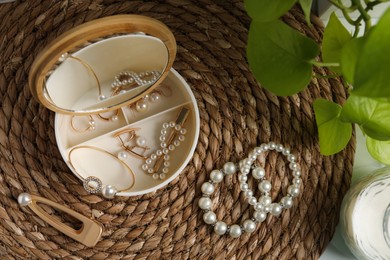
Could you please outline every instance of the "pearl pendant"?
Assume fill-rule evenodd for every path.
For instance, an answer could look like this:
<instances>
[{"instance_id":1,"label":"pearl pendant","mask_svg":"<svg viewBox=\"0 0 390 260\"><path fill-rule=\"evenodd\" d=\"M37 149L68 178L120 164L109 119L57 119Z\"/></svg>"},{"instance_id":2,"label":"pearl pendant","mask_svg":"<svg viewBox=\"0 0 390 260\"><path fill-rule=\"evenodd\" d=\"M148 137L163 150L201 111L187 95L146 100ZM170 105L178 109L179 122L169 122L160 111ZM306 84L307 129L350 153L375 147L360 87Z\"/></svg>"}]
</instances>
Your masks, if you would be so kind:
<instances>
[{"instance_id":1,"label":"pearl pendant","mask_svg":"<svg viewBox=\"0 0 390 260\"><path fill-rule=\"evenodd\" d=\"M136 110L139 112L147 112L149 108L147 101L146 101L142 99L136 103Z\"/></svg>"}]
</instances>

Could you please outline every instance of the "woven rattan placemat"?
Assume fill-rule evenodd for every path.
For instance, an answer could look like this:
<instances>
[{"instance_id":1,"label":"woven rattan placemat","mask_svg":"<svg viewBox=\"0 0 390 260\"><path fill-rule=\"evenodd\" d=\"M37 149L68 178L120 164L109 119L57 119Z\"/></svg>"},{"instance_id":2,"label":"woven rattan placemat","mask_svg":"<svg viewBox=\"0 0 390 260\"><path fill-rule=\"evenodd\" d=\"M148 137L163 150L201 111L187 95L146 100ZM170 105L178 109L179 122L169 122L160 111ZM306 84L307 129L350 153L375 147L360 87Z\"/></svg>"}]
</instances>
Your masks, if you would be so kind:
<instances>
[{"instance_id":1,"label":"woven rattan placemat","mask_svg":"<svg viewBox=\"0 0 390 260\"><path fill-rule=\"evenodd\" d=\"M291 97L276 97L260 87L249 70L245 56L245 50L249 20L240 1L183 0L155 1L76 0L48 1L29 0L0 5L0 103L0 259L48 259L64 257L71 259L187 259L317 259L331 238L338 220L339 208L343 196L349 186L353 161L354 147L352 143L338 155L327 157L320 156L312 103L315 98L322 97L341 103L345 101L346 91L338 79L317 79L312 81L308 90ZM88 194L63 161L56 145L53 126L54 114L40 105L32 98L27 83L28 73L34 58L47 42L69 29L84 22L109 15L132 13L141 14L159 19L171 28L177 40L178 52L174 67L190 84L199 105L201 121L200 137L194 156L181 175L163 189L143 196L106 200L99 196ZM218 236L202 221L202 212L197 206L201 186L211 169L221 167L225 161L242 159L255 146L271 140L281 143L301 155L299 161L303 171L304 189L292 208L277 218L269 216L254 233L244 235L239 239ZM92 249L74 241L46 224L28 209L21 209L15 200L21 191L43 196L67 206L87 216L102 215L96 219L105 226L101 241ZM229 224L242 220L252 212L240 191L236 175L219 184L214 195L217 216ZM266 158L266 169L273 183L273 199L285 193L290 180L283 156L270 152ZM285 22L318 41L322 34L318 24L311 28L306 25L298 8L285 17ZM321 68L316 73L324 73ZM64 221L74 221L65 217Z\"/></svg>"}]
</instances>

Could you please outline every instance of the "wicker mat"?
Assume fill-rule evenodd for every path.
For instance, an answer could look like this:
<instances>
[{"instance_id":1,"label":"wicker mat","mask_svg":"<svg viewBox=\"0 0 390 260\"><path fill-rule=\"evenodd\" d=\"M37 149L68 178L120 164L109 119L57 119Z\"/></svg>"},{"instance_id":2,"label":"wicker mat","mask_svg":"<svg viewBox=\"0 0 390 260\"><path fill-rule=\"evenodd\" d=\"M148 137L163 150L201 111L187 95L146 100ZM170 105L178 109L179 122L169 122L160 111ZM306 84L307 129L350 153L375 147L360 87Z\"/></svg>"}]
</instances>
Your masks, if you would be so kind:
<instances>
[{"instance_id":1,"label":"wicker mat","mask_svg":"<svg viewBox=\"0 0 390 260\"><path fill-rule=\"evenodd\" d=\"M0 96L0 151L1 159L0 186L0 258L5 259L120 259L314 259L318 258L330 240L337 224L341 200L349 186L355 145L351 142L339 155L328 157L320 156L312 103L315 98L322 97L341 103L345 100L346 92L339 79L317 79L312 81L308 90L291 97L276 97L260 87L249 70L245 56L247 30L250 22L241 1L181 0L159 1L73 0L51 1L30 0L0 5ZM54 113L43 107L32 98L27 83L28 73L35 56L48 42L72 27L93 19L110 15L139 13L161 20L174 32L178 45L178 53L174 67L189 83L196 97L200 111L201 125L200 137L194 156L181 175L163 189L143 196L106 200L99 196L88 194L63 161L57 147L53 128ZM225 161L242 159L255 146L271 140L281 143L300 155L299 162L303 170L304 189L291 210L285 210L280 217L269 217L251 234L245 234L238 239L217 236L202 220L202 212L197 206L201 186L213 168L221 167ZM95 247L89 248L69 238L48 225L27 208L20 208L16 199L21 191L39 195L63 204L87 216L95 215L98 222L105 226L102 238ZM237 176L232 176L217 186L214 196L216 216L229 224L242 221L252 212L239 190ZM279 198L284 194L291 179L283 156L270 152L266 158L266 169L273 183L272 198ZM285 22L318 41L322 35L320 25L306 27L301 11L296 8L284 17ZM63 221L72 223L72 219L62 215ZM316 73L325 73L321 68Z\"/></svg>"}]
</instances>

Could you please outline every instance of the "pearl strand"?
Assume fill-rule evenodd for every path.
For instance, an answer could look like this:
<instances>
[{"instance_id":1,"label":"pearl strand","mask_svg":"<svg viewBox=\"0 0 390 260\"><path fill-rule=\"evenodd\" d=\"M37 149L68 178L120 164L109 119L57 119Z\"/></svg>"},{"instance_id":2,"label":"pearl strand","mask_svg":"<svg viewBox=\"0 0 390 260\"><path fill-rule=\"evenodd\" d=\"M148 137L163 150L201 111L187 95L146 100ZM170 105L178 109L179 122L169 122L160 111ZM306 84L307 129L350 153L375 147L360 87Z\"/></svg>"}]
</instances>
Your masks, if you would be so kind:
<instances>
[{"instance_id":1,"label":"pearl strand","mask_svg":"<svg viewBox=\"0 0 390 260\"><path fill-rule=\"evenodd\" d=\"M232 162L225 163L222 170L213 170L210 174L210 181L203 183L201 188L203 196L198 203L199 207L205 211L203 219L206 223L214 226L214 232L219 235L223 235L227 233L232 237L239 237L243 232L252 233L256 228L256 224L265 221L269 212L274 216L279 216L283 209L290 209L293 205L293 198L298 196L300 191L300 185L302 181L300 177L301 173L299 165L297 164L295 155L291 154L289 148L284 148L281 144L277 144L271 142L267 144L263 144L258 147L254 148L247 158L240 161L239 165L240 173L238 177L240 184L240 189L244 193L248 203L254 207L255 211L252 219L245 220L241 226L235 224L230 227L225 223L221 221L217 221L215 213L211 211L212 202L209 197L215 190L214 184L222 181L224 176L234 174L237 170L236 165ZM288 187L286 196L282 198L279 203L273 203L269 194L272 188L271 182L265 179L265 171L262 167L252 166L255 161L260 154L269 150L274 150L281 153L286 156L289 163L289 167L293 172L294 179L292 184ZM263 194L258 200L254 197L254 193L247 185L248 175L251 171L253 177L259 181L258 187Z\"/></svg>"},{"instance_id":2,"label":"pearl strand","mask_svg":"<svg viewBox=\"0 0 390 260\"><path fill-rule=\"evenodd\" d=\"M300 177L301 173L299 165L297 164L295 155L291 154L289 149L284 147L280 144L275 144L273 141L267 144L263 144L259 147L254 148L247 158L240 161L240 173L238 178L240 183L240 189L244 194L249 204L255 208L254 219L261 220L265 219L268 212L274 216L279 216L283 209L291 208L293 204L293 198L298 196L300 191L301 178ZM289 163L289 167L293 172L294 179L292 184L288 187L286 196L282 198L279 203L273 203L270 194L272 187L271 182L265 179L265 171L262 167L256 166L252 166L254 162L261 153L270 150L274 150L281 153L286 156ZM248 175L250 171L255 179L259 181L258 188L262 194L258 200L253 196L254 192L249 188L247 183Z\"/></svg>"},{"instance_id":3,"label":"pearl strand","mask_svg":"<svg viewBox=\"0 0 390 260\"><path fill-rule=\"evenodd\" d=\"M232 224L234 225L228 226L224 221L217 221L216 214L211 210L212 202L210 196L215 190L214 184L221 182L225 176L234 174L237 170L237 166L232 162L228 162L224 164L223 169L219 170L213 170L210 174L210 180L202 184L201 188L203 195L199 200L198 204L200 208L204 210L203 219L205 223L209 224L214 226L214 232L219 235L229 234L231 237L236 238L240 236L244 232L249 233L253 232L256 228L256 219L246 219L242 225Z\"/></svg>"}]
</instances>

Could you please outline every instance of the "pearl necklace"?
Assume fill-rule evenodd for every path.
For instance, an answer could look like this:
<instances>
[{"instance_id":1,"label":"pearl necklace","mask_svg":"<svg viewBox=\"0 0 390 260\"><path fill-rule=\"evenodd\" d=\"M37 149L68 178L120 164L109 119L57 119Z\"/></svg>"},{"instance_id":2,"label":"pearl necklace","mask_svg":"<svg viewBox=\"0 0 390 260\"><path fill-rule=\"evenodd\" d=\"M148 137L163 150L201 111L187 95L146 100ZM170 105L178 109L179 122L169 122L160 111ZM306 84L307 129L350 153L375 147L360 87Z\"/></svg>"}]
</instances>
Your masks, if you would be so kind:
<instances>
[{"instance_id":1,"label":"pearl necklace","mask_svg":"<svg viewBox=\"0 0 390 260\"><path fill-rule=\"evenodd\" d=\"M256 224L265 221L268 213L274 216L279 216L283 209L291 208L293 204L293 198L298 196L300 189L301 179L300 177L301 173L299 165L296 162L296 157L292 154L288 148L284 148L282 145L271 142L255 148L249 153L248 157L240 161L239 166L230 161L224 164L223 169L219 170L218 169L211 171L209 181L202 184L201 190L203 194L198 203L199 207L205 211L203 218L204 222L214 226L215 233L219 235L229 234L233 238L239 237L243 232L250 233L256 229ZM252 219L246 219L241 226L236 224L229 226L222 221L217 221L215 212L211 211L212 202L210 196L215 190L214 184L222 181L224 177L236 173L238 166L240 171L238 178L241 190L244 194L248 203L254 207L255 211ZM292 184L288 187L286 196L282 198L279 203L273 203L269 193L272 188L271 182L265 179L265 170L261 167L253 165L259 155L267 150L274 150L281 153L286 156L289 163L289 167L293 172L294 179ZM248 178L247 175L251 172L255 179L259 181L258 187L262 194L258 201L254 196L254 192L249 187L247 183Z\"/></svg>"}]
</instances>

